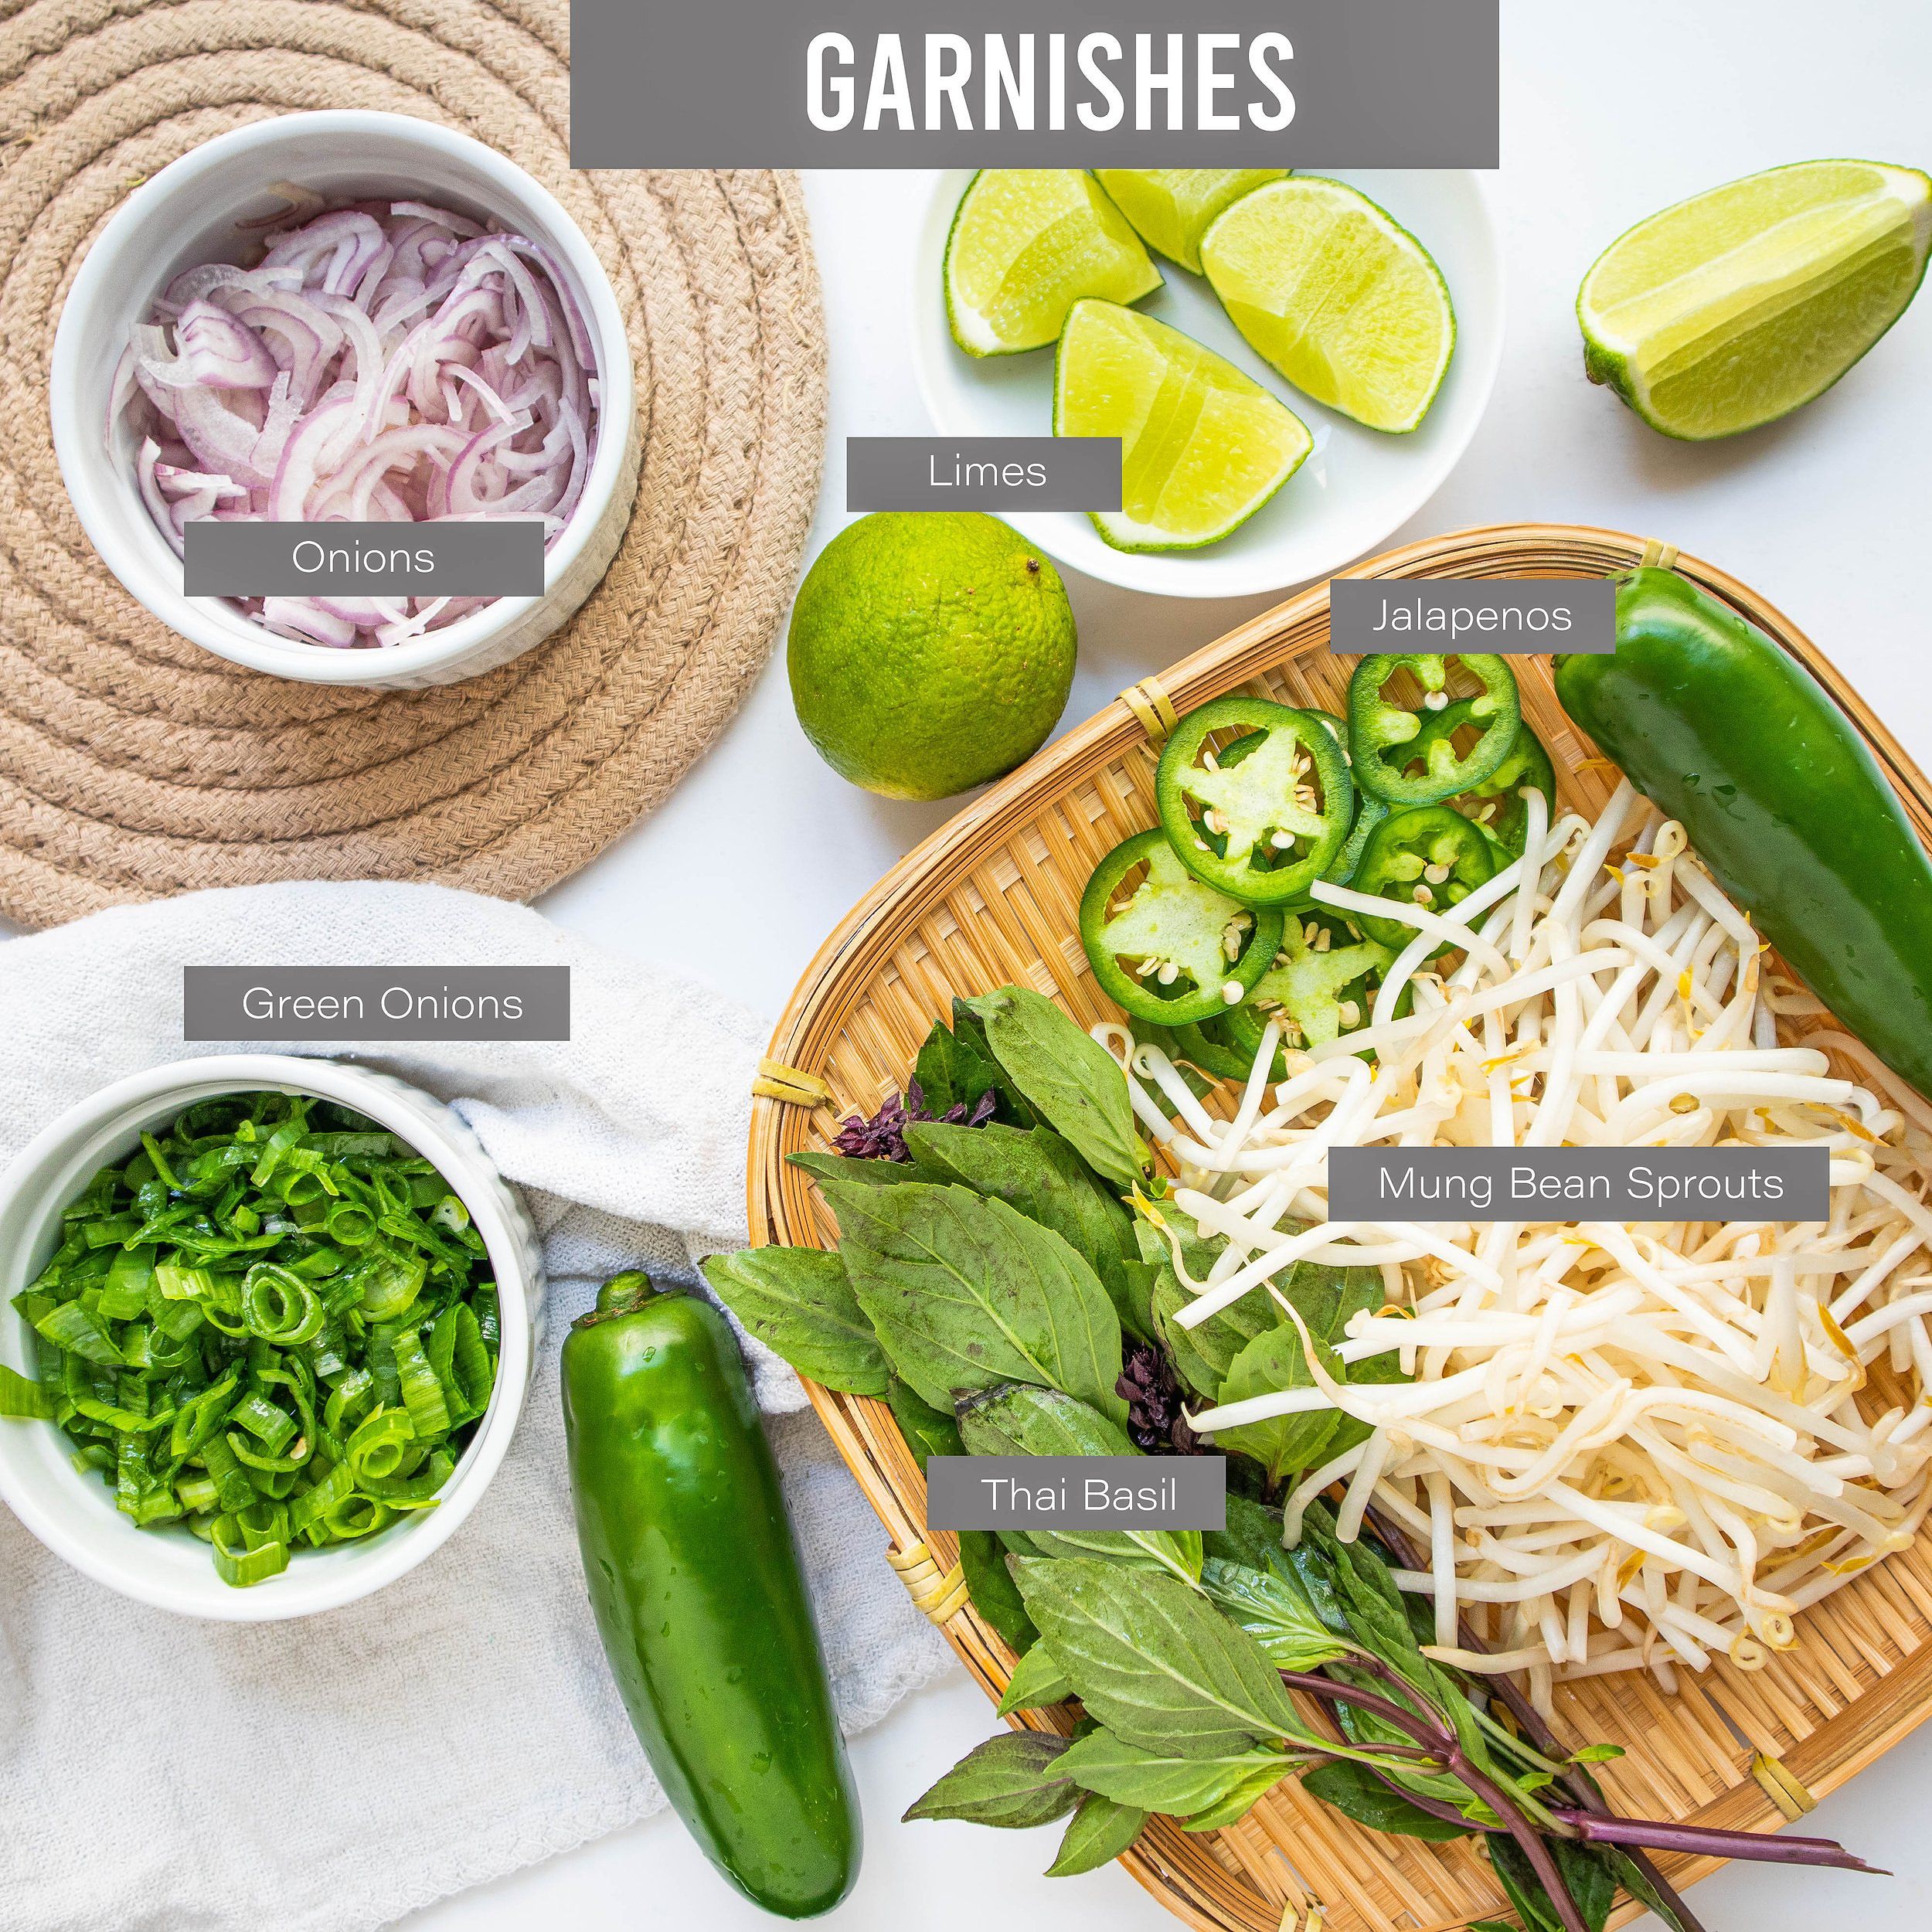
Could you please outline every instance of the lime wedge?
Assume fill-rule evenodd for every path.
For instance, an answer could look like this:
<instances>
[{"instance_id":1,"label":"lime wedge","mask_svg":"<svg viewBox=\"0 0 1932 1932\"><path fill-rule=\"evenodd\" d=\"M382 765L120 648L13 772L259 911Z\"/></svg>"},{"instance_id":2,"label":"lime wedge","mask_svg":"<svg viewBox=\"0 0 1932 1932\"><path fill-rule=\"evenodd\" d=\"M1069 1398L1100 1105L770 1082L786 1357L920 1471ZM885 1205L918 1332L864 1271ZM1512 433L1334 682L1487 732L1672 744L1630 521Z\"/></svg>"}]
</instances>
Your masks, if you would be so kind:
<instances>
[{"instance_id":1,"label":"lime wedge","mask_svg":"<svg viewBox=\"0 0 1932 1932\"><path fill-rule=\"evenodd\" d=\"M1585 275L1577 304L1590 379L1607 384L1645 420L1673 437L1704 440L1734 434L1779 418L1828 389L1874 345L1908 306L1923 276L1932 232L1932 178L1915 169L1852 160L1824 160L1774 168L1709 191L1648 218L1614 242Z\"/></svg>"},{"instance_id":2,"label":"lime wedge","mask_svg":"<svg viewBox=\"0 0 1932 1932\"><path fill-rule=\"evenodd\" d=\"M1284 168L1222 169L1165 168L1141 170L1095 169L1103 187L1149 247L1193 272L1201 273L1200 242L1206 230L1229 205L1256 188L1287 175Z\"/></svg>"},{"instance_id":3,"label":"lime wedge","mask_svg":"<svg viewBox=\"0 0 1932 1932\"><path fill-rule=\"evenodd\" d=\"M960 202L948 236L943 267L951 332L961 348L975 357L1009 354L1043 346L1058 338L1072 304L1086 296L1131 303L1161 286L1163 280L1130 224L1085 170L986 169L976 174Z\"/></svg>"},{"instance_id":4,"label":"lime wedge","mask_svg":"<svg viewBox=\"0 0 1932 1932\"><path fill-rule=\"evenodd\" d=\"M1204 269L1231 318L1254 349L1308 396L1376 430L1405 433L1419 426L1440 387L1455 343L1455 322L1448 291L1435 263L1418 241L1376 204L1345 184L1322 177L1296 176L1258 189L1236 202L1209 227L1200 248Z\"/></svg>"},{"instance_id":5,"label":"lime wedge","mask_svg":"<svg viewBox=\"0 0 1932 1932\"><path fill-rule=\"evenodd\" d=\"M1134 552L1197 548L1225 538L1270 498L1308 455L1313 440L1299 417L1238 369L1173 328L1111 302L1089 299L1075 304L1060 342L1056 365L1054 429L1056 436L1120 437L1123 447L1122 508L1091 515L1102 539L1115 549Z\"/></svg>"}]
</instances>

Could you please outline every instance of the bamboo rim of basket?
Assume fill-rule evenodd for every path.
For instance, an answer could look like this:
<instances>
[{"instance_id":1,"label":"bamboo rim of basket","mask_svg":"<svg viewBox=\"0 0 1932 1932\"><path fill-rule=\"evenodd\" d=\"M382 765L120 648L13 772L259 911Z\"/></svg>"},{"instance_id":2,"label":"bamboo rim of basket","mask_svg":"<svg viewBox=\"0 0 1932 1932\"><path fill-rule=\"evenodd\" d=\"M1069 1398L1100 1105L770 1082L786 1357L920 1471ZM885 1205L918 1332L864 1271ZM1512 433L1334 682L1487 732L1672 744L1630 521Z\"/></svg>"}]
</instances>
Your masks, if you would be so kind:
<instances>
[{"instance_id":1,"label":"bamboo rim of basket","mask_svg":"<svg viewBox=\"0 0 1932 1932\"><path fill-rule=\"evenodd\" d=\"M1324 581L1247 621L1101 709L969 804L896 864L833 930L801 978L773 1035L770 1060L787 1070L817 1069L877 971L906 937L919 900L940 880L963 876L990 855L1033 804L1059 798L1149 739L1148 716L1162 696L1182 714L1298 654L1326 631L1330 585ZM1923 842L1932 845L1932 786L1861 696L1808 638L1759 594L1713 564L1655 540L1592 526L1519 522L1478 526L1420 541L1365 561L1344 575L1368 580L1611 576L1646 562L1665 564L1736 608L1803 663L1860 731L1903 801ZM1265 1861L1268 1847L1233 1828L1196 1836L1158 1817L1121 1861L1143 1886L1197 1932L1314 1932L1322 1902L1291 1875L1286 1906L1243 1879ZM924 1524L924 1479L885 1403L806 1383L809 1398L903 1560L920 1546L943 1571L957 1560L956 1539ZM1827 1794L1876 1760L1932 1711L1932 1640L1770 1760L1815 1794ZM836 1124L839 1110L812 1091L755 1100L749 1148L748 1210L753 1243L820 1241L809 1183L784 1155ZM968 1602L939 1625L963 1663L996 1701L1012 1672L1014 1655ZM1694 1814L1693 1822L1733 1829L1776 1828L1787 1814L1746 1774L1733 1787ZM1709 1874L1721 1861L1670 1856L1659 1861L1680 1889ZM1066 1730L1065 1713L1026 1710L1006 1720L1016 1726ZM1461 1917L1423 1925L1412 1919L1412 1932L1448 1932ZM1642 1909L1627 1900L1611 1922L1620 1927ZM1932 1604L1920 1619L1932 1638Z\"/></svg>"}]
</instances>

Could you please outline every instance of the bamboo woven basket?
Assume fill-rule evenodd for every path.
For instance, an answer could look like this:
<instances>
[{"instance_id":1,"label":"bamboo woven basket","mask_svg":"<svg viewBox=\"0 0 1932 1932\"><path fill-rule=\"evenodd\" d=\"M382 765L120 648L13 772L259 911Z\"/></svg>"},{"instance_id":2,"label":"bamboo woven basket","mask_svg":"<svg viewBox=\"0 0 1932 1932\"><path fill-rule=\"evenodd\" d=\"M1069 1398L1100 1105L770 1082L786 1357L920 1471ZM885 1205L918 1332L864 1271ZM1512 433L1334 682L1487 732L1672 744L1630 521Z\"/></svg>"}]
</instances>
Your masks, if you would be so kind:
<instances>
[{"instance_id":1,"label":"bamboo woven basket","mask_svg":"<svg viewBox=\"0 0 1932 1932\"><path fill-rule=\"evenodd\" d=\"M869 1111L902 1087L921 1040L953 997L1017 981L1059 999L1083 1025L1114 1012L1095 985L1076 933L1075 909L1092 866L1120 838L1151 823L1152 747L1175 715L1236 689L1337 710L1353 661L1328 654L1326 584L1296 596L1125 694L973 803L895 867L837 928L804 976L774 1036L750 1134L749 1191L753 1240L831 1246L836 1230L815 1189L784 1156L825 1142L845 1113ZM1876 1566L1803 1617L1799 1647L1748 1675L1723 1661L1668 1697L1641 1672L1560 1688L1557 1707L1565 1733L1628 1747L1604 1779L1620 1809L1732 1828L1773 1828L1874 1760L1932 1709L1932 1529L1912 1549ZM1294 1926L1437 1932L1509 1912L1472 1841L1440 1846L1369 1832L1304 1795L1291 1778L1231 1828L1196 1836L1158 1819L1123 1861L1142 1885L1199 1932L1274 1932ZM1582 526L1511 524L1460 532L1382 556L1353 573L1379 579L1602 577L1644 560L1667 562L1744 614L1810 668L1862 732L1931 845L1932 788L1831 662L1773 607L1714 566L1621 533ZM923 1479L884 1404L812 1387L813 1403L890 1536L894 1566L992 1697L1005 1685L1013 1655L965 1601L951 1536L925 1529ZM1526 714L1551 751L1564 801L1594 813L1611 787L1556 702L1546 658L1515 658ZM1714 1869L1711 1860L1662 1859L1679 1886ZM1065 1713L1026 1713L1043 1728Z\"/></svg>"}]
</instances>

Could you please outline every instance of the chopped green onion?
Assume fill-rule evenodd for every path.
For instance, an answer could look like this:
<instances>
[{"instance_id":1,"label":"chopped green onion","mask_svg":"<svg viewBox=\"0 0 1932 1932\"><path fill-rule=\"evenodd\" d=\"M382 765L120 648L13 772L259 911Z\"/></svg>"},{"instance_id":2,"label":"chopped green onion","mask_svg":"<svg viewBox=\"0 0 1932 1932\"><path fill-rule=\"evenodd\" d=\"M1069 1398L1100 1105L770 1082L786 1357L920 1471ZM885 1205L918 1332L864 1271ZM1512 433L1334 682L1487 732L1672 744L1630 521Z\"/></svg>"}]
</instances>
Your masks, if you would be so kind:
<instances>
[{"instance_id":1,"label":"chopped green onion","mask_svg":"<svg viewBox=\"0 0 1932 1932\"><path fill-rule=\"evenodd\" d=\"M277 1574L287 1566L289 1554L286 1543L278 1540L250 1542L248 1533L243 1527L243 1515L236 1512L216 1517L210 1530L215 1567L223 1581L236 1588L253 1586Z\"/></svg>"},{"instance_id":2,"label":"chopped green onion","mask_svg":"<svg viewBox=\"0 0 1932 1932\"><path fill-rule=\"evenodd\" d=\"M426 1441L448 1434L452 1422L442 1384L425 1352L416 1330L405 1329L395 1336L392 1343L404 1404L417 1437Z\"/></svg>"},{"instance_id":3,"label":"chopped green onion","mask_svg":"<svg viewBox=\"0 0 1932 1932\"><path fill-rule=\"evenodd\" d=\"M221 1097L190 1106L117 1165L101 1169L62 1213L56 1252L13 1304L42 1340L39 1379L0 1364L0 1417L53 1423L70 1437L76 1469L100 1475L124 1514L144 1527L179 1524L209 1542L217 1573L238 1587L264 1581L288 1566L291 1553L376 1534L406 1512L434 1506L492 1396L501 1339L497 1298L482 1238L440 1175L401 1141L332 1103L266 1092Z\"/></svg>"},{"instance_id":4,"label":"chopped green onion","mask_svg":"<svg viewBox=\"0 0 1932 1932\"><path fill-rule=\"evenodd\" d=\"M123 1361L121 1352L94 1311L80 1300L60 1304L34 1324L40 1335L56 1348L90 1362L117 1366Z\"/></svg>"},{"instance_id":5,"label":"chopped green onion","mask_svg":"<svg viewBox=\"0 0 1932 1932\"><path fill-rule=\"evenodd\" d=\"M56 1411L53 1393L38 1381L31 1380L7 1365L0 1364L0 1416L25 1418L52 1419Z\"/></svg>"},{"instance_id":6,"label":"chopped green onion","mask_svg":"<svg viewBox=\"0 0 1932 1932\"><path fill-rule=\"evenodd\" d=\"M251 1334L280 1347L290 1347L312 1340L320 1333L325 1317L321 1303L308 1284L290 1271L268 1264L259 1264L250 1271L243 1290L243 1315Z\"/></svg>"}]
</instances>

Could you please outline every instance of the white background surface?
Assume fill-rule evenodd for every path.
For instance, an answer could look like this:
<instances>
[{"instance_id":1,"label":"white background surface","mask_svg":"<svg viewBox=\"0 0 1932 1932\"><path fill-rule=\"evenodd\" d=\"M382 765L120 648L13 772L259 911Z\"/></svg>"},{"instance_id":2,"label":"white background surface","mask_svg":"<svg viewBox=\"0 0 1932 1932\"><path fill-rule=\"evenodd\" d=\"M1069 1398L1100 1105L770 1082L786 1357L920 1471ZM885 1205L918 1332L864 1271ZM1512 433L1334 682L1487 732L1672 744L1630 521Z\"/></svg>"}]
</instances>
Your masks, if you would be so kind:
<instances>
[{"instance_id":1,"label":"white background surface","mask_svg":"<svg viewBox=\"0 0 1932 1932\"><path fill-rule=\"evenodd\" d=\"M1932 685L1927 584L1932 569L1932 294L1836 389L1784 424L1713 447L1677 444L1653 434L1582 376L1573 292L1594 254L1631 223L1673 200L1765 165L1835 154L1932 165L1932 7L1923 0L1871 0L1826 10L1809 0L1630 0L1617 11L1505 0L1502 167L1493 182L1505 253L1509 329L1495 402L1459 469L1393 543L1474 524L1515 519L1591 522L1662 538L1731 570L1780 606L1851 675L1922 764L1932 764ZM617 947L673 961L774 1018L819 942L848 907L947 810L882 801L849 787L815 760L793 719L781 652L724 739L655 817L545 902L553 917ZM826 1922L840 1932L930 1932L1053 1923L1059 1932L1158 1932L1175 1923L1117 1868L1072 1880L1044 1880L1053 1835L896 1821L927 1784L994 1726L988 1705L962 1674L910 1701L854 1749L870 1844L854 1896ZM911 247L927 190L923 175L844 172L808 182L832 343L832 439L813 552L844 525L843 437L926 430L912 376L903 249ZM1871 1932L1922 1932L1932 1909L1932 1728L1821 1807L1814 1823L1898 1875L1892 1879L1733 1866L1697 1888L1692 1900L1713 1931L1806 1932L1856 1921ZM686 1923L730 1932L771 1923L725 1890L673 1822L665 1818L419 1916L410 1932L504 1932L567 1923L579 1932ZM1070 577L1081 650L1069 723L1276 599L1222 603L1151 599Z\"/></svg>"},{"instance_id":2,"label":"white background surface","mask_svg":"<svg viewBox=\"0 0 1932 1932\"><path fill-rule=\"evenodd\" d=\"M1617 9L1505 0L1504 164L1495 182L1508 278L1509 332L1496 399L1466 458L1431 503L1391 543L1478 523L1514 519L1591 521L1665 539L1732 570L1781 606L1850 674L1922 763L1932 764L1932 681L1926 611L1932 488L1932 295L1837 389L1785 424L1714 447L1676 445L1653 434L1583 378L1571 304L1581 273L1607 240L1662 205L1758 167L1825 155L1932 162L1932 7L1923 0L1867 0L1830 9L1801 0L1628 0ZM674 962L774 1017L822 937L876 877L947 813L858 793L817 762L794 722L781 657L723 740L658 815L545 903L554 918L621 950ZM1046 1882L1053 1836L895 1821L938 1772L994 1727L988 1706L962 1674L912 1700L854 1748L871 1842L857 1891L826 1923L842 1932L928 1932L1053 1923L1058 1932L1157 1932L1175 1923L1119 1870ZM813 551L843 525L843 437L925 430L910 372L904 261L925 197L921 176L846 173L808 182L831 335L832 440ZM1921 1932L1932 1904L1932 1834L1924 1822L1932 1739L1925 1731L1822 1808L1814 1822L1899 1875L1892 1880L1733 1867L1697 1889L1692 1900L1713 1931L1805 1932L1856 1921L1870 1932ZM418 1915L410 1932L631 1932L645 1926L770 1926L716 1880L675 1823L665 1817ZM1082 657L1068 723L1275 600L1221 604L1140 598L1073 578Z\"/></svg>"}]
</instances>

